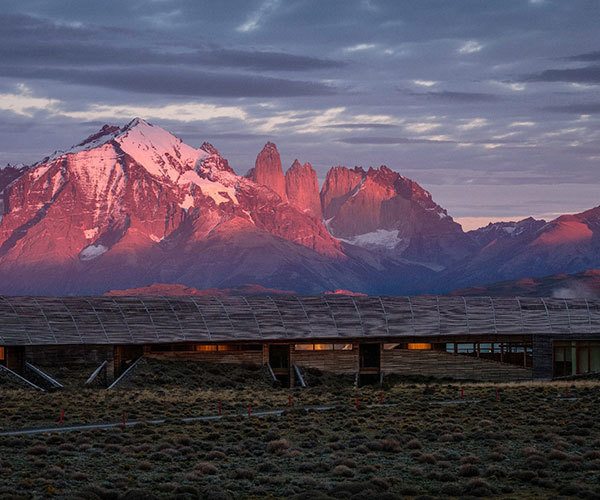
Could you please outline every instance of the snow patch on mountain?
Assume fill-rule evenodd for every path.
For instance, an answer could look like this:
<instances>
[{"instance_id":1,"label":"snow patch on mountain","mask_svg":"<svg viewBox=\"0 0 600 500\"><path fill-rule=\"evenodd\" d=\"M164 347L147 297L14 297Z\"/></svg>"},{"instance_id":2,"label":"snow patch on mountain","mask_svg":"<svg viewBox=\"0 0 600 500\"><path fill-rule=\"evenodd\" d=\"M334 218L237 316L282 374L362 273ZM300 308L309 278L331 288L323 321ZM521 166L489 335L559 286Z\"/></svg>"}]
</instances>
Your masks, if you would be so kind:
<instances>
[{"instance_id":1,"label":"snow patch on mountain","mask_svg":"<svg viewBox=\"0 0 600 500\"><path fill-rule=\"evenodd\" d=\"M94 228L86 230L84 230L84 234L86 238L86 239L90 240L96 237L99 231L99 229L98 227L94 227Z\"/></svg>"},{"instance_id":2,"label":"snow patch on mountain","mask_svg":"<svg viewBox=\"0 0 600 500\"><path fill-rule=\"evenodd\" d=\"M204 195L213 199L218 205L224 203L232 202L237 205L239 202L236 196L236 191L235 187L227 186L221 182L208 180L199 176L197 172L191 170L184 173L178 180L178 184L183 185L190 185L192 184L199 187Z\"/></svg>"},{"instance_id":3,"label":"snow patch on mountain","mask_svg":"<svg viewBox=\"0 0 600 500\"><path fill-rule=\"evenodd\" d=\"M183 202L179 204L180 207L186 211L193 207L194 207L194 198L190 194L186 194L186 195Z\"/></svg>"},{"instance_id":4,"label":"snow patch on mountain","mask_svg":"<svg viewBox=\"0 0 600 500\"><path fill-rule=\"evenodd\" d=\"M84 248L80 253L80 259L83 261L87 261L95 259L103 254L108 251L107 247L103 245L91 245Z\"/></svg>"},{"instance_id":5,"label":"snow patch on mountain","mask_svg":"<svg viewBox=\"0 0 600 500\"><path fill-rule=\"evenodd\" d=\"M367 248L380 247L391 250L397 247L404 239L398 237L399 233L399 230L391 230L379 229L375 231L354 236L352 238L346 239L338 238L342 241L358 246Z\"/></svg>"}]
</instances>

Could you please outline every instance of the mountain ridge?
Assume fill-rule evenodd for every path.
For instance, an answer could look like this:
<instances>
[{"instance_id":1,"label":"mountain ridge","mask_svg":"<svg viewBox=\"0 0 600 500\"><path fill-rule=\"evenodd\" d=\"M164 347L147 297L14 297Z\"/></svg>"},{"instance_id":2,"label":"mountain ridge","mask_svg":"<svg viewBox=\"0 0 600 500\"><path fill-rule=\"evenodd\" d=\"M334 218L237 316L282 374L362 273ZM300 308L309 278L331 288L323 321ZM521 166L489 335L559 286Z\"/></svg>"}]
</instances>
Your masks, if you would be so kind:
<instances>
[{"instance_id":1,"label":"mountain ridge","mask_svg":"<svg viewBox=\"0 0 600 500\"><path fill-rule=\"evenodd\" d=\"M439 292L531 274L538 275L600 267L600 208L547 221L531 219L497 224L466 233L421 185L387 167L331 167L321 188L312 165L297 160L284 172L277 146L269 141L258 155L254 167L244 176L238 175L216 148L206 141L197 149L161 128L136 117L123 127L107 125L66 151L59 151L30 166L0 170L0 198L3 207L0 222L0 293L53 294L103 293L110 289L142 287L152 283L176 283L195 288L233 288L249 283L270 288L317 294L329 290L352 290L362 293L420 293Z\"/></svg>"}]
</instances>

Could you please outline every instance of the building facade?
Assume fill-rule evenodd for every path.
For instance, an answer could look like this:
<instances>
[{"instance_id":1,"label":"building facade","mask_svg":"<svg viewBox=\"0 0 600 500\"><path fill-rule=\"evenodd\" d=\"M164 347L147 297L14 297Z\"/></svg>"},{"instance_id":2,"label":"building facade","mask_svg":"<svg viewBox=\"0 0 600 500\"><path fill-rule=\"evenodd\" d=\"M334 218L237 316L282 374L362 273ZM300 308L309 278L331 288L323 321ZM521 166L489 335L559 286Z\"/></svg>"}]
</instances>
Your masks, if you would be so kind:
<instances>
[{"instance_id":1,"label":"building facade","mask_svg":"<svg viewBox=\"0 0 600 500\"><path fill-rule=\"evenodd\" d=\"M295 384L299 369L315 368L324 371L355 376L361 382L381 381L387 375L424 376L469 380L509 380L542 379L600 373L600 300L585 299L505 298L473 297L405 297L283 296L178 297L0 297L0 364L19 374L27 362L42 365L108 362L108 379L116 377L140 356L213 362L266 365L284 385Z\"/></svg>"}]
</instances>

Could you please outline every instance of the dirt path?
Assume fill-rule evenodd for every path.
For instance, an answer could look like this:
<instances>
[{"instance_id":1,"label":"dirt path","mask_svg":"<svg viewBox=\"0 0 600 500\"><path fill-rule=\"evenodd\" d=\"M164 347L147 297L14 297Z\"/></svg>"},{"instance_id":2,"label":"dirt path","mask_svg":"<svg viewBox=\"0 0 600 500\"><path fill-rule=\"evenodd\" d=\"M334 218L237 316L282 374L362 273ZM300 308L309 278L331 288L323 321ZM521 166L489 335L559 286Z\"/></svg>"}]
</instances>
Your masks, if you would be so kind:
<instances>
[{"instance_id":1,"label":"dirt path","mask_svg":"<svg viewBox=\"0 0 600 500\"><path fill-rule=\"evenodd\" d=\"M143 424L152 425L162 425L168 423L179 423L183 424L187 423L219 420L234 417L254 417L281 416L287 411L291 409L307 411L330 411L337 408L334 406L310 406L295 408L291 407L269 410L242 412L224 415L211 415L173 419L133 420L130 421L125 419L120 422L88 424L55 426L50 427L23 429L0 432L0 437L7 436L32 435L40 434L95 430L105 430L117 428L131 427Z\"/></svg>"}]
</instances>

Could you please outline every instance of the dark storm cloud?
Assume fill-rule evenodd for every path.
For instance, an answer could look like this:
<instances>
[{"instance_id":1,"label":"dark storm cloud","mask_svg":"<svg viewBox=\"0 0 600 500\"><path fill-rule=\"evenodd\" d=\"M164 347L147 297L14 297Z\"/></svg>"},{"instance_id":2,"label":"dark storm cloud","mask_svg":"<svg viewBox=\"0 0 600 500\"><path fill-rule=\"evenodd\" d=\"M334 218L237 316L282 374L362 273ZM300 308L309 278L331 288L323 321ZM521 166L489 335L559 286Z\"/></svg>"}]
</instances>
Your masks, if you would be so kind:
<instances>
[{"instance_id":1,"label":"dark storm cloud","mask_svg":"<svg viewBox=\"0 0 600 500\"><path fill-rule=\"evenodd\" d=\"M600 50L598 51L594 51L567 57L566 60L576 61L591 62L596 61L600 61Z\"/></svg>"},{"instance_id":2,"label":"dark storm cloud","mask_svg":"<svg viewBox=\"0 0 600 500\"><path fill-rule=\"evenodd\" d=\"M145 48L129 48L126 52L120 47L88 43L70 44L58 42L39 43L29 41L17 45L6 43L0 44L0 60L4 64L59 66L68 65L77 65L96 66L100 65L123 66L150 64L177 65L187 65L191 67L237 68L267 71L305 71L345 67L345 62L279 52L221 49L223 48L190 50L185 53L173 53L159 52Z\"/></svg>"},{"instance_id":3,"label":"dark storm cloud","mask_svg":"<svg viewBox=\"0 0 600 500\"><path fill-rule=\"evenodd\" d=\"M588 84L600 84L600 65L592 65L579 68L557 69L549 69L536 74L526 76L522 81L537 82L562 82Z\"/></svg>"},{"instance_id":4,"label":"dark storm cloud","mask_svg":"<svg viewBox=\"0 0 600 500\"><path fill-rule=\"evenodd\" d=\"M384 145L418 144L451 144L457 141L415 138L397 137L369 137L355 136L353 137L347 137L338 139L338 142L349 144L361 144Z\"/></svg>"},{"instance_id":5,"label":"dark storm cloud","mask_svg":"<svg viewBox=\"0 0 600 500\"><path fill-rule=\"evenodd\" d=\"M585 115L590 114L596 114L600 113L600 102L592 102L588 103L567 104L556 106L548 106L541 109L552 112L564 113L581 114Z\"/></svg>"},{"instance_id":6,"label":"dark storm cloud","mask_svg":"<svg viewBox=\"0 0 600 500\"><path fill-rule=\"evenodd\" d=\"M548 199L576 199L582 209L598 203L597 152L592 145L600 142L600 75L600 11L596 0L506 0L491 3L478 0L327 0L272 1L268 0L105 0L96 3L67 0L1 0L0 35L0 163L37 160L52 151L78 142L105 122L126 123L121 107L129 108L183 137L195 147L210 140L243 172L247 169L266 140L276 140L286 165L296 157L312 162L322 179L328 166L336 164L388 164L435 188L433 197L452 212L460 209L467 185L483 204L518 207L519 215L548 208ZM243 118L212 119L209 112L181 118L167 109L187 106L234 107ZM576 197L564 195L561 183L569 183ZM539 207L530 200L545 200Z\"/></svg>"},{"instance_id":7,"label":"dark storm cloud","mask_svg":"<svg viewBox=\"0 0 600 500\"><path fill-rule=\"evenodd\" d=\"M397 125L392 124L380 123L337 123L323 126L322 128L327 129L384 129L397 128Z\"/></svg>"},{"instance_id":8,"label":"dark storm cloud","mask_svg":"<svg viewBox=\"0 0 600 500\"><path fill-rule=\"evenodd\" d=\"M65 83L107 88L133 92L176 96L217 97L276 97L332 95L337 91L331 86L317 82L301 81L252 75L221 73L212 73L177 67L157 67L95 69L91 70L48 68L31 69L18 67L4 68L10 75L30 79L52 80Z\"/></svg>"},{"instance_id":9,"label":"dark storm cloud","mask_svg":"<svg viewBox=\"0 0 600 500\"><path fill-rule=\"evenodd\" d=\"M25 15L0 15L0 60L4 65L17 64L24 66L37 65L51 66L78 65L94 66L101 65L124 66L149 64L186 65L193 67L235 68L268 71L306 71L339 68L347 64L343 61L294 54L278 51L224 48L213 43L198 47L191 45L187 39L182 47L176 47L173 40L162 47L155 47L152 38L146 33L139 33L129 30L104 27L67 26ZM123 42L129 46L124 51ZM139 46L134 45L137 39Z\"/></svg>"},{"instance_id":10,"label":"dark storm cloud","mask_svg":"<svg viewBox=\"0 0 600 500\"><path fill-rule=\"evenodd\" d=\"M494 94L477 92L438 91L416 92L407 91L408 94L412 96L432 99L449 102L463 103L474 102L493 102L499 100L499 96Z\"/></svg>"}]
</instances>

